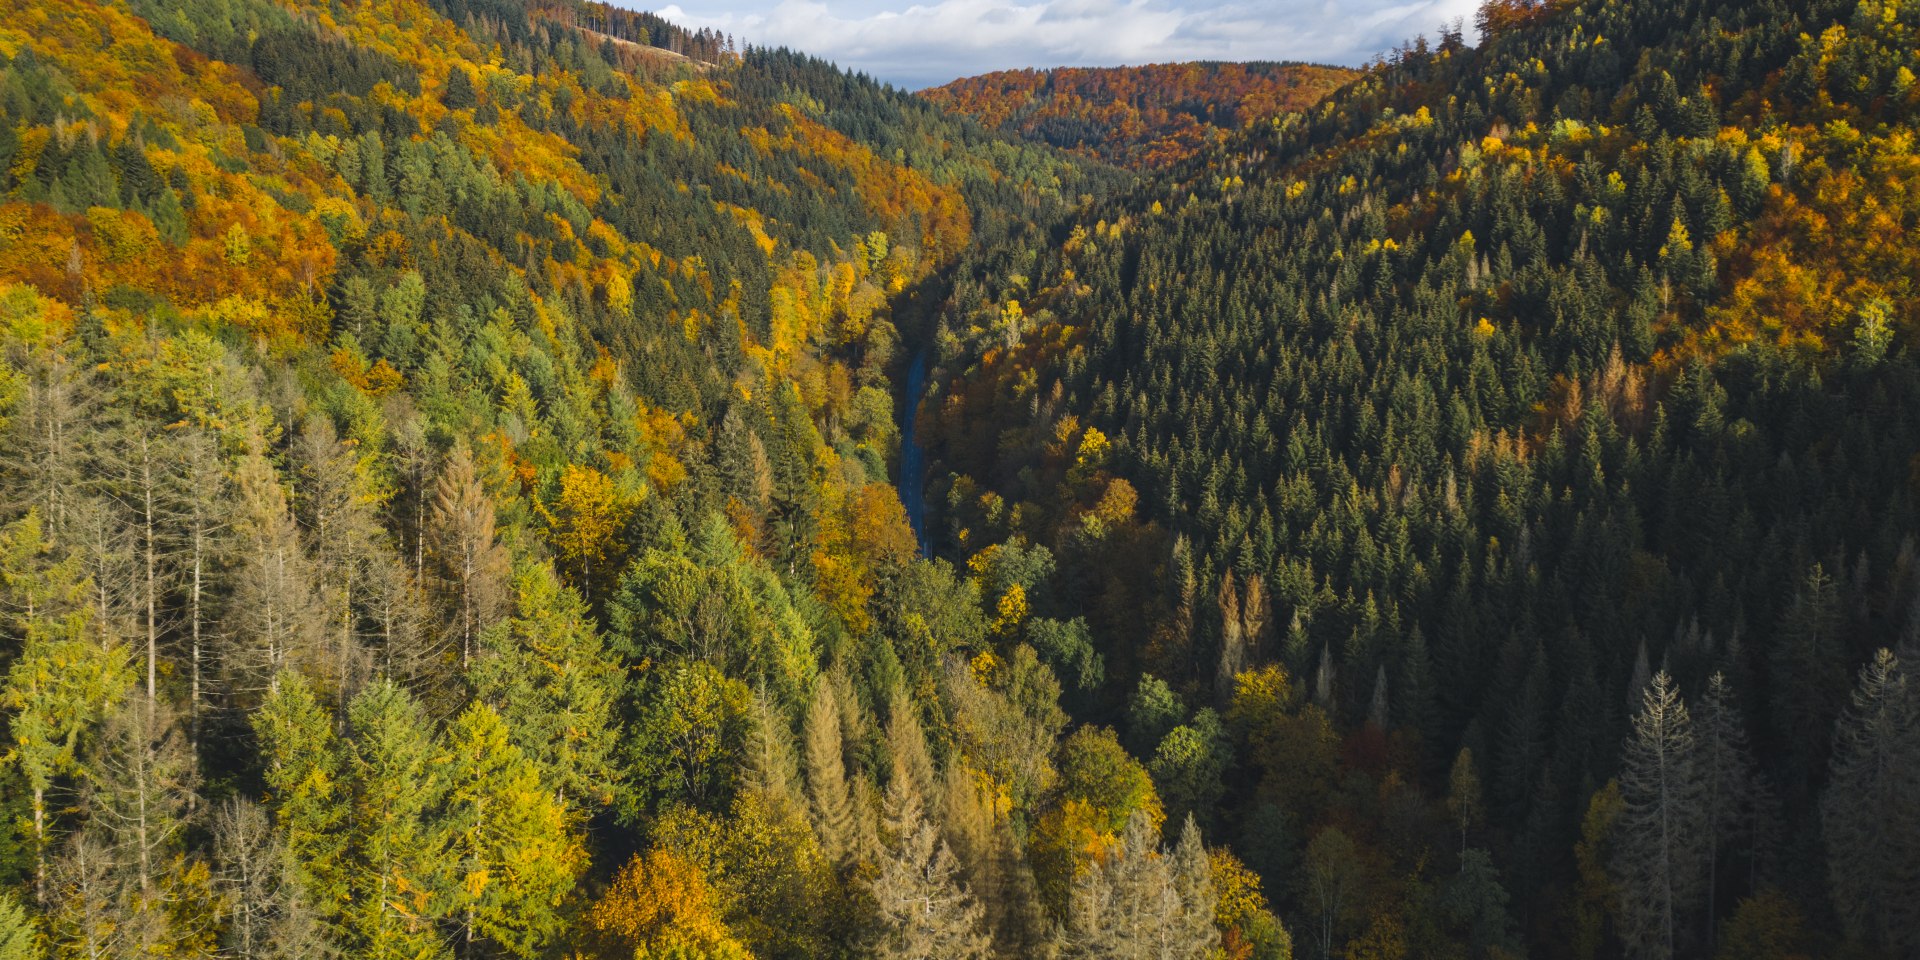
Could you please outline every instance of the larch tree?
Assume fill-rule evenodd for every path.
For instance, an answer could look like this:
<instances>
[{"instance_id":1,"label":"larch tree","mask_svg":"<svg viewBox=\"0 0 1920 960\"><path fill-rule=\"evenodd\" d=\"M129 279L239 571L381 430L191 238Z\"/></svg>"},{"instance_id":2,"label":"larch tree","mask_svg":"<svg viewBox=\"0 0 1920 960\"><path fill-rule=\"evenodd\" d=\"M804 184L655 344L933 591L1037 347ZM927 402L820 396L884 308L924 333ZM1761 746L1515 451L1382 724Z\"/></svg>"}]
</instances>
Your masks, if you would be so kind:
<instances>
[{"instance_id":1,"label":"larch tree","mask_svg":"<svg viewBox=\"0 0 1920 960\"><path fill-rule=\"evenodd\" d=\"M121 899L135 904L138 910L159 912L162 875L180 846L197 789L197 772L172 708L135 698L123 703L107 720L87 768L85 797L89 829L100 833L114 852Z\"/></svg>"},{"instance_id":2,"label":"larch tree","mask_svg":"<svg viewBox=\"0 0 1920 960\"><path fill-rule=\"evenodd\" d=\"M373 558L390 551L375 510L376 495L370 490L355 450L340 440L329 418L310 416L294 443L294 458L298 467L298 515L306 530L310 554L313 558L323 616L324 656L338 700L349 701L365 682L370 670L368 653L360 638L360 620Z\"/></svg>"},{"instance_id":3,"label":"larch tree","mask_svg":"<svg viewBox=\"0 0 1920 960\"><path fill-rule=\"evenodd\" d=\"M1001 954L1013 956L1030 955L1042 947L1046 934L1046 916L1029 861L1007 818L973 773L956 765L948 768L944 779L941 810L944 832L964 871L964 880L985 909L987 925Z\"/></svg>"},{"instance_id":4,"label":"larch tree","mask_svg":"<svg viewBox=\"0 0 1920 960\"><path fill-rule=\"evenodd\" d=\"M1306 902L1312 908L1318 933L1319 952L1323 960L1331 957L1340 929L1364 878L1357 850L1351 838L1337 827L1327 826L1316 832L1307 847L1304 875L1302 879Z\"/></svg>"},{"instance_id":5,"label":"larch tree","mask_svg":"<svg viewBox=\"0 0 1920 960\"><path fill-rule=\"evenodd\" d=\"M289 667L321 671L326 622L314 569L303 546L298 527L288 507L286 493L263 449L265 441L257 437L236 470L237 517L233 532L237 555L221 625L224 636L223 664L230 693L257 698L271 691Z\"/></svg>"},{"instance_id":6,"label":"larch tree","mask_svg":"<svg viewBox=\"0 0 1920 960\"><path fill-rule=\"evenodd\" d=\"M112 475L104 483L121 514L119 528L126 536L138 635L145 641L142 668L145 700L157 700L165 598L172 591L177 572L174 562L181 516L191 509L186 502L199 495L182 484L185 464L180 442L170 434L156 431L150 420L134 412L105 437L103 455Z\"/></svg>"},{"instance_id":7,"label":"larch tree","mask_svg":"<svg viewBox=\"0 0 1920 960\"><path fill-rule=\"evenodd\" d=\"M983 960L991 954L991 938L985 933L985 911L960 881L958 863L936 827L915 804L905 806L898 814L898 837L884 853L868 889L877 909L877 930L869 946L870 954L884 960Z\"/></svg>"},{"instance_id":8,"label":"larch tree","mask_svg":"<svg viewBox=\"0 0 1920 960\"><path fill-rule=\"evenodd\" d=\"M86 444L92 412L99 409L101 387L91 365L74 357L68 347L47 337L40 342L16 344L8 361L18 373L19 393L10 415L4 446L0 446L0 462L12 480L0 487L6 490L4 506L12 512L36 508L50 531L64 538L73 501L82 488L87 458Z\"/></svg>"},{"instance_id":9,"label":"larch tree","mask_svg":"<svg viewBox=\"0 0 1920 960\"><path fill-rule=\"evenodd\" d=\"M89 831L82 831L71 838L52 869L46 905L48 916L48 936L58 956L101 960L123 954L120 926L125 917L124 905L118 898L122 891L114 882L113 873L118 859L106 840Z\"/></svg>"},{"instance_id":10,"label":"larch tree","mask_svg":"<svg viewBox=\"0 0 1920 960\"><path fill-rule=\"evenodd\" d=\"M462 666L472 662L481 633L508 612L512 592L510 558L498 540L494 506L478 476L470 451L464 445L455 447L432 486L425 519L425 552L432 566L434 592L450 615L449 629L459 647Z\"/></svg>"},{"instance_id":11,"label":"larch tree","mask_svg":"<svg viewBox=\"0 0 1920 960\"><path fill-rule=\"evenodd\" d=\"M783 815L798 813L800 801L799 786L800 780L799 761L794 750L794 737L785 715L764 693L756 693L751 713L741 784L742 788L759 794L763 802Z\"/></svg>"},{"instance_id":12,"label":"larch tree","mask_svg":"<svg viewBox=\"0 0 1920 960\"><path fill-rule=\"evenodd\" d=\"M198 756L212 642L211 591L217 575L223 572L227 543L223 535L230 525L231 477L214 437L205 431L193 430L184 436L179 447L179 479L185 490L192 492L182 500L176 546L180 571L182 631L188 650L188 710L187 723L189 742Z\"/></svg>"},{"instance_id":13,"label":"larch tree","mask_svg":"<svg viewBox=\"0 0 1920 960\"><path fill-rule=\"evenodd\" d=\"M1900 957L1920 952L1920 906L1914 895L1920 888L1920 701L1900 659L1884 648L1862 669L1850 703L1835 727L1831 776L1819 810L1827 844L1831 895L1847 935Z\"/></svg>"},{"instance_id":14,"label":"larch tree","mask_svg":"<svg viewBox=\"0 0 1920 960\"><path fill-rule=\"evenodd\" d=\"M1117 848L1103 861L1093 864L1073 883L1066 920L1056 939L1060 957L1070 960L1205 960L1220 948L1220 934L1214 923L1217 895L1213 887L1211 866L1190 818L1173 850L1163 850L1148 814L1137 810L1130 818Z\"/></svg>"},{"instance_id":15,"label":"larch tree","mask_svg":"<svg viewBox=\"0 0 1920 960\"><path fill-rule=\"evenodd\" d=\"M1473 753L1470 747L1462 747L1454 759L1449 776L1449 790L1446 802L1447 810L1459 833L1462 853L1466 851L1469 832L1479 825L1484 816L1482 789L1475 765Z\"/></svg>"},{"instance_id":16,"label":"larch tree","mask_svg":"<svg viewBox=\"0 0 1920 960\"><path fill-rule=\"evenodd\" d=\"M266 955L273 938L272 926L281 908L284 846L264 808L248 798L235 795L220 803L213 811L212 826L215 867L214 879L228 905L221 944L223 951L239 960L258 960Z\"/></svg>"},{"instance_id":17,"label":"larch tree","mask_svg":"<svg viewBox=\"0 0 1920 960\"><path fill-rule=\"evenodd\" d=\"M886 733L891 769L889 784L889 798L897 785L909 793L916 808L923 810L937 797L940 782L930 755L925 734L920 723L915 702L902 691L896 690L892 696Z\"/></svg>"},{"instance_id":18,"label":"larch tree","mask_svg":"<svg viewBox=\"0 0 1920 960\"><path fill-rule=\"evenodd\" d=\"M1615 868L1622 934L1633 956L1669 960L1683 948L1690 917L1702 893L1708 861L1705 803L1708 789L1702 773L1699 742L1691 715L1669 676L1662 670L1651 679L1625 746L1619 783L1622 806L1615 824Z\"/></svg>"},{"instance_id":19,"label":"larch tree","mask_svg":"<svg viewBox=\"0 0 1920 960\"><path fill-rule=\"evenodd\" d=\"M818 684L803 727L806 778L813 823L822 847L835 859L843 859L851 853L856 843L856 815L844 757L840 710L833 684L823 677Z\"/></svg>"}]
</instances>

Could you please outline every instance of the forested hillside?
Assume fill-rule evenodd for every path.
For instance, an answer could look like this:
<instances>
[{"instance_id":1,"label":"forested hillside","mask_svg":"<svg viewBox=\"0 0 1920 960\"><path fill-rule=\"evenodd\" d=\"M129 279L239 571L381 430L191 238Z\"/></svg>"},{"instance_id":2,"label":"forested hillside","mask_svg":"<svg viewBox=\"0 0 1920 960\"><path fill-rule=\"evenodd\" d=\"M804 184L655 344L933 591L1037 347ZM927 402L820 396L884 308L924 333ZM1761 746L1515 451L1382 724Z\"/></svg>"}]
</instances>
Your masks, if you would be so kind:
<instances>
[{"instance_id":1,"label":"forested hillside","mask_svg":"<svg viewBox=\"0 0 1920 960\"><path fill-rule=\"evenodd\" d=\"M1448 32L1363 73L1248 64L994 77L932 104L807 57L580 0L0 0L0 958L1101 958L1908 958L1920 951L1920 515L1917 7L1887 0L1494 0L1475 46Z\"/></svg>"},{"instance_id":2,"label":"forested hillside","mask_svg":"<svg viewBox=\"0 0 1920 960\"><path fill-rule=\"evenodd\" d=\"M0 767L0 956L20 957L767 957L1028 955L1054 936L1028 893L1038 877L1079 890L1086 938L1109 935L1121 895L1153 890L1160 932L1202 951L1226 931L1283 942L1251 879L1159 811L1146 774L1108 735L1067 739L1052 671L999 633L977 572L923 559L889 479L899 436L891 380L922 290L976 238L1016 235L1109 178L1048 150L1013 145L829 65L597 6L562 3L5 0L0 6L0 697L6 751ZM1108 856L1103 871L1031 870L1023 832L1042 810L1072 803Z\"/></svg>"},{"instance_id":3,"label":"forested hillside","mask_svg":"<svg viewBox=\"0 0 1920 960\"><path fill-rule=\"evenodd\" d=\"M1228 134L1247 125L1310 107L1357 75L1349 69L1305 64L1203 62L1108 68L1013 69L963 79L920 93L927 100L1007 134L1041 142L1113 164L1142 170L1165 168L1223 142Z\"/></svg>"},{"instance_id":4,"label":"forested hillside","mask_svg":"<svg viewBox=\"0 0 1920 960\"><path fill-rule=\"evenodd\" d=\"M1477 47L1452 32L1412 46L1312 110L1256 124L1192 161L1075 211L1043 247L984 244L961 265L920 430L932 447L937 549L1020 571L988 586L988 598L1034 619L1013 628L1057 671L1076 719L1107 723L1146 765L1169 818L1188 816L1256 872L1303 956L1913 957L1920 948L1920 705L1910 666L1920 654L1920 340L1915 291L1919 5L1884 0L1558 0L1488 4Z\"/></svg>"}]
</instances>

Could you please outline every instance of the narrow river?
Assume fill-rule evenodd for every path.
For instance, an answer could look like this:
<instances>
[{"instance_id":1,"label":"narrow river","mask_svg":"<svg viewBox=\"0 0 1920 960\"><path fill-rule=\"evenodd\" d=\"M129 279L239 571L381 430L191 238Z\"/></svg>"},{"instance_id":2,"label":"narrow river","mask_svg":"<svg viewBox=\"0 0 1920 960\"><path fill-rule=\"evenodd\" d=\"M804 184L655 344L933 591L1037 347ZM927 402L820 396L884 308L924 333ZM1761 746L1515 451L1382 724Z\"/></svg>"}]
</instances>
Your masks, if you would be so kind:
<instances>
[{"instance_id":1,"label":"narrow river","mask_svg":"<svg viewBox=\"0 0 1920 960\"><path fill-rule=\"evenodd\" d=\"M923 554L930 553L930 539L925 526L926 457L916 434L917 413L925 388L929 364L929 346L922 346L916 353L907 370L901 426L901 439L898 490L910 524Z\"/></svg>"}]
</instances>

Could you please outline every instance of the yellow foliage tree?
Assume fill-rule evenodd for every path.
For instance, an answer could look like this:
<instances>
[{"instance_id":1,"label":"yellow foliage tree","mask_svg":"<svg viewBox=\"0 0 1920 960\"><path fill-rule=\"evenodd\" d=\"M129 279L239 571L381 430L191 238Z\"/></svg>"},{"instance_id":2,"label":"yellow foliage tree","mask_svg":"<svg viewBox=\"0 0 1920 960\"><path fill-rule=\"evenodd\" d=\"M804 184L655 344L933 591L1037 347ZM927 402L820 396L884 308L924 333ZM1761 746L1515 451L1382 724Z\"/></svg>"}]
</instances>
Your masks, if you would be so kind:
<instances>
[{"instance_id":1,"label":"yellow foliage tree","mask_svg":"<svg viewBox=\"0 0 1920 960\"><path fill-rule=\"evenodd\" d=\"M539 509L549 528L549 540L559 553L565 568L589 596L596 581L616 569L622 552L618 536L640 498L622 491L612 479L594 468L570 463L561 475L559 494L553 505L540 504Z\"/></svg>"},{"instance_id":2,"label":"yellow foliage tree","mask_svg":"<svg viewBox=\"0 0 1920 960\"><path fill-rule=\"evenodd\" d=\"M587 925L601 942L600 957L645 960L749 960L751 954L727 929L714 887L695 864L671 852L655 849L630 861L601 900L588 912Z\"/></svg>"}]
</instances>

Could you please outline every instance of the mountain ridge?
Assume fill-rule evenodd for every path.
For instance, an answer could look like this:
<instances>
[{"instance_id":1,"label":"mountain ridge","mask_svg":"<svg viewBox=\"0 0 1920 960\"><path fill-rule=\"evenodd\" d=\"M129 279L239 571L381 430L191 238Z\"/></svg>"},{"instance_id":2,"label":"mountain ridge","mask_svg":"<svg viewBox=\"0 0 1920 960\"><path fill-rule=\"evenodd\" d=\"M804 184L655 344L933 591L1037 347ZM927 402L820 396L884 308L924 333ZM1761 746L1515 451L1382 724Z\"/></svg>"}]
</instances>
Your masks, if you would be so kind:
<instances>
[{"instance_id":1,"label":"mountain ridge","mask_svg":"<svg viewBox=\"0 0 1920 960\"><path fill-rule=\"evenodd\" d=\"M1359 74L1349 69L1300 63L1194 61L1121 67L1070 67L1002 71L960 79L918 94L946 109L972 117L988 127L1116 164L1146 170L1166 168L1222 141L1228 131L1306 108Z\"/></svg>"}]
</instances>

